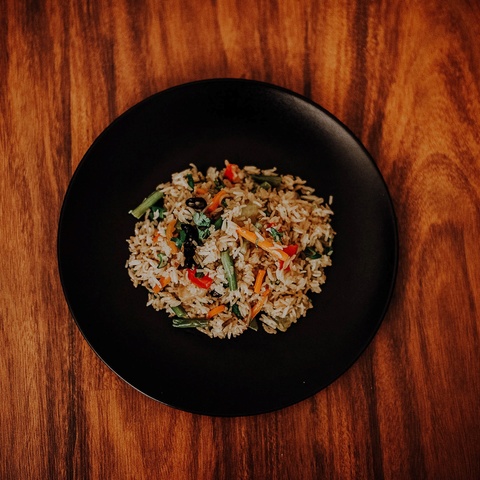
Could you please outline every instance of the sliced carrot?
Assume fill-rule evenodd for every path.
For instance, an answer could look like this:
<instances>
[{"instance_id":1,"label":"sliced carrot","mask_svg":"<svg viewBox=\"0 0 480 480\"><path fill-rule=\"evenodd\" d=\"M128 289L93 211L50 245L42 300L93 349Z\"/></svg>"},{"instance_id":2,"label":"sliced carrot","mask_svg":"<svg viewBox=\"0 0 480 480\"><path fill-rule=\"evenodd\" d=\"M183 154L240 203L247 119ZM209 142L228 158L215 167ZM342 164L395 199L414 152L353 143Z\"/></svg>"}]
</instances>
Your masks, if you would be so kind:
<instances>
[{"instance_id":1,"label":"sliced carrot","mask_svg":"<svg viewBox=\"0 0 480 480\"><path fill-rule=\"evenodd\" d=\"M169 282L170 284L171 278L169 277L161 277L157 280L160 282L153 287L153 292L156 294L158 294Z\"/></svg>"},{"instance_id":2,"label":"sliced carrot","mask_svg":"<svg viewBox=\"0 0 480 480\"><path fill-rule=\"evenodd\" d=\"M227 306L223 305L218 305L210 310L207 314L207 319L209 319L219 314L225 310Z\"/></svg>"},{"instance_id":3,"label":"sliced carrot","mask_svg":"<svg viewBox=\"0 0 480 480\"><path fill-rule=\"evenodd\" d=\"M267 240L260 240L256 233L244 228L240 227L237 229L237 233L244 238L258 246L274 256L278 259L284 261L288 260L289 255L281 249L277 248L271 241Z\"/></svg>"},{"instance_id":4,"label":"sliced carrot","mask_svg":"<svg viewBox=\"0 0 480 480\"><path fill-rule=\"evenodd\" d=\"M168 223L166 230L166 235L167 241L172 250L173 254L178 252L178 248L175 243L170 240L173 236L175 230L176 222L178 222L174 219Z\"/></svg>"},{"instance_id":5,"label":"sliced carrot","mask_svg":"<svg viewBox=\"0 0 480 480\"><path fill-rule=\"evenodd\" d=\"M213 198L210 204L205 210L206 213L210 213L217 209L219 206L222 200L227 196L228 196L228 192L225 190L220 190Z\"/></svg>"},{"instance_id":6,"label":"sliced carrot","mask_svg":"<svg viewBox=\"0 0 480 480\"><path fill-rule=\"evenodd\" d=\"M209 191L205 189L200 187L196 187L196 194L204 195L205 194Z\"/></svg>"},{"instance_id":7,"label":"sliced carrot","mask_svg":"<svg viewBox=\"0 0 480 480\"><path fill-rule=\"evenodd\" d=\"M266 270L262 269L260 269L257 274L254 286L254 292L256 293L260 293L263 281L266 274Z\"/></svg>"},{"instance_id":8,"label":"sliced carrot","mask_svg":"<svg viewBox=\"0 0 480 480\"><path fill-rule=\"evenodd\" d=\"M161 288L165 288L165 286L169 284L171 280L172 279L168 276L166 277L160 277L159 280L161 287Z\"/></svg>"},{"instance_id":9,"label":"sliced carrot","mask_svg":"<svg viewBox=\"0 0 480 480\"><path fill-rule=\"evenodd\" d=\"M269 292L269 288L267 287L266 291L264 293L261 297L259 301L255 304L251 311L251 315L250 320L252 320L262 309L268 297Z\"/></svg>"},{"instance_id":10,"label":"sliced carrot","mask_svg":"<svg viewBox=\"0 0 480 480\"><path fill-rule=\"evenodd\" d=\"M160 236L160 234L158 231L153 237L152 239L153 243L156 243L158 240Z\"/></svg>"}]
</instances>

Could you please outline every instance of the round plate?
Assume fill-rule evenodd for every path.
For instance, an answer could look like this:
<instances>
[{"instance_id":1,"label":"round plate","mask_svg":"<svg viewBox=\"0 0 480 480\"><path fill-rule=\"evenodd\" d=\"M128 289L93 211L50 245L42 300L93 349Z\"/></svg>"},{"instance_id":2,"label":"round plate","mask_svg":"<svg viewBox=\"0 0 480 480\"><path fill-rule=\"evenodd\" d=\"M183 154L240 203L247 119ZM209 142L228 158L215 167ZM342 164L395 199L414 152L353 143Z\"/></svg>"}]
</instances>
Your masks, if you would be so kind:
<instances>
[{"instance_id":1,"label":"round plate","mask_svg":"<svg viewBox=\"0 0 480 480\"><path fill-rule=\"evenodd\" d=\"M177 86L147 98L116 119L95 141L78 166L66 194L59 223L58 242L58 263L63 289L71 311L86 340L103 361L124 380L144 394L168 405L194 413L224 416L248 415L272 411L306 399L330 384L351 366L371 341L385 314L393 289L397 266L398 247L395 215L387 188L377 167L360 142L332 115L302 96L272 85L249 80L215 79ZM133 234L135 219L128 213L161 182L169 181L171 174L195 163L204 173L208 166L223 167L225 159L241 165L255 165L261 168L277 167L279 172L302 176L324 199L333 196L334 228L337 233L333 246L333 265L326 270L327 281L321 294L312 294L314 308L286 332L274 335L249 331L237 338L228 340L211 339L195 330L174 329L166 315L146 306L147 290L132 285L124 265L129 255L126 239Z\"/></svg>"}]
</instances>

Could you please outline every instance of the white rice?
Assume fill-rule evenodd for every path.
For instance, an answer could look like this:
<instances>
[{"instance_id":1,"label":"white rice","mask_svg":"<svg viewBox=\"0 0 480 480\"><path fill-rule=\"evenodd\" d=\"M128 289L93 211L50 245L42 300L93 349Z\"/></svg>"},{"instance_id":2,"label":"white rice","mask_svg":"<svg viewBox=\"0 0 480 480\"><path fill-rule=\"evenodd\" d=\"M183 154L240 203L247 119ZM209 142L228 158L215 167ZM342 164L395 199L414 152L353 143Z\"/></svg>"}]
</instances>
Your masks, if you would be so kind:
<instances>
[{"instance_id":1,"label":"white rice","mask_svg":"<svg viewBox=\"0 0 480 480\"><path fill-rule=\"evenodd\" d=\"M148 305L157 310L166 310L170 317L175 317L172 307L182 306L189 319L205 319L214 307L224 305L226 309L211 318L205 326L196 328L211 337L228 338L243 334L249 327L254 329L260 324L267 333L284 332L313 306L307 293L319 293L326 280L325 268L331 265L331 246L335 233L331 227L332 197L326 202L314 194L314 189L307 186L305 180L291 175L281 175L281 184L276 188L265 188L254 181L250 175L279 175L275 169L263 170L253 166L246 166L238 170L235 184L224 177L225 169L217 170L211 166L204 175L192 164L189 169L173 174L170 182L158 185L157 190L163 192L164 219L159 221L157 214L151 219L149 209L135 227L135 233L128 240L130 256L125 266L135 287L142 286L148 290ZM228 194L222 204L212 213L203 212L212 219L208 238L196 243L195 260L198 270L213 281L208 289L197 286L188 278L183 247L176 252L170 239L165 237L167 225L172 222L193 224L194 209L185 204L191 197L202 197L208 206L219 187L218 181L224 182L222 187ZM299 250L281 265L276 256L257 245L263 240L271 241L278 250L290 245L297 245ZM231 291L219 254L227 249L233 261L238 289ZM239 226L256 233L258 240L252 243L242 238L238 231ZM255 279L260 268L267 271L259 293L254 292ZM251 218L245 216L242 211L247 204L255 204L258 209L257 215ZM262 297L267 298L260 312L252 319L252 310ZM220 216L224 220L221 228L216 231L212 221ZM282 237L272 237L271 225ZM195 183L193 191L188 181L189 174ZM160 280L167 278L169 282L161 289ZM311 258L312 252L313 248L316 258Z\"/></svg>"}]
</instances>

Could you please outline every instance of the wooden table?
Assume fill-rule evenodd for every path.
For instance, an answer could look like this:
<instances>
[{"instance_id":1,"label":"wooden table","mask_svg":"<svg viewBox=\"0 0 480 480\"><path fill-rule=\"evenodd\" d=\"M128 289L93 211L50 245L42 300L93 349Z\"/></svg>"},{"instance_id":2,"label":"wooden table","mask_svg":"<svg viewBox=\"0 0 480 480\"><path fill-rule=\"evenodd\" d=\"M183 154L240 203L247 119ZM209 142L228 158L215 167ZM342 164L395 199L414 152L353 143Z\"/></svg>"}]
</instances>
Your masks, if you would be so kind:
<instances>
[{"instance_id":1,"label":"wooden table","mask_svg":"<svg viewBox=\"0 0 480 480\"><path fill-rule=\"evenodd\" d=\"M480 239L480 3L466 0L392 1L343 0L227 1L40 1L4 0L0 5L0 210L1 214L0 439L0 479L320 479L469 479L480 478ZM329 387L306 401L273 413L239 418L215 418L182 412L149 399L121 381L91 350L72 320L62 292L56 263L56 233L63 197L74 170L92 141L114 118L145 97L175 84L212 77L239 77L271 82L306 95L333 113L359 137L376 160L390 190L398 218L401 251L397 286L388 314L372 343L354 366Z\"/></svg>"}]
</instances>

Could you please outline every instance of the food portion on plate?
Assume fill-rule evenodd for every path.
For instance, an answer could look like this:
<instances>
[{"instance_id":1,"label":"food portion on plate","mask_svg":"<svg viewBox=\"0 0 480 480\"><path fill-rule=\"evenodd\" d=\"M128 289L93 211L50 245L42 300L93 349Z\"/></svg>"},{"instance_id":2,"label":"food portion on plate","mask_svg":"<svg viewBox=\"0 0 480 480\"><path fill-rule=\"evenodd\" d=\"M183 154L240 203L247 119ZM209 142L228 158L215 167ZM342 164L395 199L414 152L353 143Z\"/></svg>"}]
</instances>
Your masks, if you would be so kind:
<instances>
[{"instance_id":1,"label":"food portion on plate","mask_svg":"<svg viewBox=\"0 0 480 480\"><path fill-rule=\"evenodd\" d=\"M134 287L143 286L148 290L147 306L166 311L176 328L195 328L211 337L226 338L238 336L248 329L257 330L261 327L268 333L284 332L313 306L307 293L319 293L326 280L325 269L331 265L332 244L335 233L332 228L332 197L326 201L315 194L302 178L277 173L276 169L262 170L253 166L242 167L226 161L223 169L211 167L203 174L193 163L187 170L173 174L170 182L161 184L136 208L130 212L137 220L133 236L127 239L130 255L125 265Z\"/></svg>"}]
</instances>

